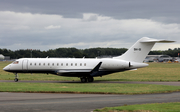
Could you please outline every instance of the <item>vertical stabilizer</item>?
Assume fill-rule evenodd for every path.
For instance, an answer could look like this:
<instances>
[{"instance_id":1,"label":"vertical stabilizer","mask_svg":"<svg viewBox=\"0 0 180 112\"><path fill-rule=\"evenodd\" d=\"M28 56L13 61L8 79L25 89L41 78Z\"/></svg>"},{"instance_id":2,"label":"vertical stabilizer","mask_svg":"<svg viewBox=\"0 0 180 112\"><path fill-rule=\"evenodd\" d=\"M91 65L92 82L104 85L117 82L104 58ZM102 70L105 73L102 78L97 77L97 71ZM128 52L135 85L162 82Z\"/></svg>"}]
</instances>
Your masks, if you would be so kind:
<instances>
[{"instance_id":1,"label":"vertical stabilizer","mask_svg":"<svg viewBox=\"0 0 180 112\"><path fill-rule=\"evenodd\" d=\"M154 45L154 44L158 42L159 43L166 43L173 42L175 41L171 41L162 39L161 40L149 38L148 37L144 37L140 39L131 47L131 48L122 55L117 57L113 57L116 59L120 59L133 62L143 62L143 61L150 51Z\"/></svg>"}]
</instances>

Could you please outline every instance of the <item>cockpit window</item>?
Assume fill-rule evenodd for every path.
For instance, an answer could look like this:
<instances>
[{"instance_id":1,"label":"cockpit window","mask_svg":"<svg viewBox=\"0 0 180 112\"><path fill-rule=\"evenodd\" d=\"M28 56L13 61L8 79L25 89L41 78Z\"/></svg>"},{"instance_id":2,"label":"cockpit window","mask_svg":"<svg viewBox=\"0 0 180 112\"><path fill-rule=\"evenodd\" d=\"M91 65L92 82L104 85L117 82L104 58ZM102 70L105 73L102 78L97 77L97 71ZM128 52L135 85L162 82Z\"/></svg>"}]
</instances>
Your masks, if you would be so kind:
<instances>
[{"instance_id":1,"label":"cockpit window","mask_svg":"<svg viewBox=\"0 0 180 112\"><path fill-rule=\"evenodd\" d=\"M13 64L18 64L20 62L18 61L14 61Z\"/></svg>"}]
</instances>

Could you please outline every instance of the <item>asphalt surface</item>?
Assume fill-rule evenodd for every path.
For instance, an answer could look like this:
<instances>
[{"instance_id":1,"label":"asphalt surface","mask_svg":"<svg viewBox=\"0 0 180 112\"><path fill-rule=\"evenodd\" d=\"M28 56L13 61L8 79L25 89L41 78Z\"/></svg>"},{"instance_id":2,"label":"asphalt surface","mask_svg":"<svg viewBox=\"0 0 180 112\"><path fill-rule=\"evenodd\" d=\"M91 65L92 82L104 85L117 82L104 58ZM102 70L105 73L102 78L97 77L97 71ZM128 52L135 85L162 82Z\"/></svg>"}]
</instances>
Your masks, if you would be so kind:
<instances>
[{"instance_id":1,"label":"asphalt surface","mask_svg":"<svg viewBox=\"0 0 180 112\"><path fill-rule=\"evenodd\" d=\"M125 105L136 104L153 103L174 102L180 102L180 94L179 92L164 94L154 94L134 95L110 95L90 94L62 94L32 93L9 93L4 92L0 93L0 112L51 112L91 112L95 109L99 108Z\"/></svg>"},{"instance_id":2,"label":"asphalt surface","mask_svg":"<svg viewBox=\"0 0 180 112\"><path fill-rule=\"evenodd\" d=\"M180 102L180 92L169 93L163 94L153 94L131 95L116 95L94 94L72 94L42 93L16 93L0 92L0 112L33 112L85 112L91 112L95 109L107 107L109 107L127 105L136 104L153 103L174 102ZM103 81L96 81L93 83L117 83L122 84L126 83L145 84L154 84L167 85L180 86L180 82L125 82ZM73 82L61 81L20 81L18 82L31 83L79 83L81 82L77 82L71 81ZM16 83L13 81L1 80L0 82L12 82Z\"/></svg>"}]
</instances>

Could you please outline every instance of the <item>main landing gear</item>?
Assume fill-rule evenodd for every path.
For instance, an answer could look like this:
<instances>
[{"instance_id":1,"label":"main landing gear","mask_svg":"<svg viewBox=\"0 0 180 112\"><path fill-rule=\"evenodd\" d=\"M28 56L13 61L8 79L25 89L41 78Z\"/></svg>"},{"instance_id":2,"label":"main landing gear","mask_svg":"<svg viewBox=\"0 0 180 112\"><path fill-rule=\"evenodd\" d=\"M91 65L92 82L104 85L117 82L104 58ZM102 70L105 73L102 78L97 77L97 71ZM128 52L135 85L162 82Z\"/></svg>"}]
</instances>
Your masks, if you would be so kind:
<instances>
[{"instance_id":1,"label":"main landing gear","mask_svg":"<svg viewBox=\"0 0 180 112\"><path fill-rule=\"evenodd\" d=\"M89 77L85 78L87 77L82 77L81 80L82 83L91 82L95 81L94 80L94 78L93 77Z\"/></svg>"},{"instance_id":2,"label":"main landing gear","mask_svg":"<svg viewBox=\"0 0 180 112\"><path fill-rule=\"evenodd\" d=\"M15 73L15 77L14 81L17 82L18 82L18 75L19 74Z\"/></svg>"}]
</instances>

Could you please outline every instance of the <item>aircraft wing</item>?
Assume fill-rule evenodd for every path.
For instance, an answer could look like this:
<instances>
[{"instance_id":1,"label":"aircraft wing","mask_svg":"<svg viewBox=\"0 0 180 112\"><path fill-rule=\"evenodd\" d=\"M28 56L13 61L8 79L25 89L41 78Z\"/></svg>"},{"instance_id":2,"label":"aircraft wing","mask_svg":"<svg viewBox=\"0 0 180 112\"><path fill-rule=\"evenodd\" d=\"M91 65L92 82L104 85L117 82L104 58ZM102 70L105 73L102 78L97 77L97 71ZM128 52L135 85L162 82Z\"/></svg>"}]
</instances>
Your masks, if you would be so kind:
<instances>
[{"instance_id":1,"label":"aircraft wing","mask_svg":"<svg viewBox=\"0 0 180 112\"><path fill-rule=\"evenodd\" d=\"M100 66L101 66L102 62L100 62L92 69L65 69L56 71L57 76L58 75L63 74L78 74L82 73L91 75L92 76L96 76L98 74Z\"/></svg>"},{"instance_id":2,"label":"aircraft wing","mask_svg":"<svg viewBox=\"0 0 180 112\"><path fill-rule=\"evenodd\" d=\"M65 70L59 70L55 72L60 73L67 73L80 72L90 72L92 70L85 70L81 69L77 70L67 69Z\"/></svg>"}]
</instances>

